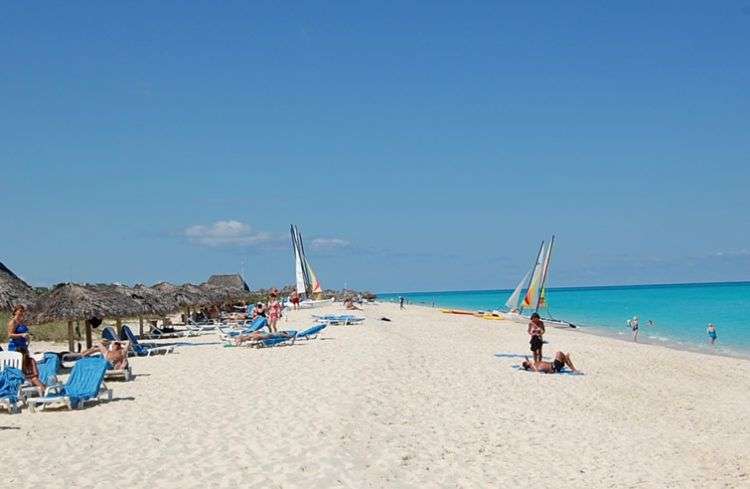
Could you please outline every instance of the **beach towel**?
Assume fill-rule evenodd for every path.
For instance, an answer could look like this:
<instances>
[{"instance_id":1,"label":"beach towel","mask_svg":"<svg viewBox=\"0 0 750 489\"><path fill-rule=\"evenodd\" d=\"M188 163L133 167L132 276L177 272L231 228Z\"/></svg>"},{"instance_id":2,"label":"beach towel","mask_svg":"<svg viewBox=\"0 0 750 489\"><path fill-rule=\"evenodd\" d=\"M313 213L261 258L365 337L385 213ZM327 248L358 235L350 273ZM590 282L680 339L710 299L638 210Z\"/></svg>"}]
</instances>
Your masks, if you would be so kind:
<instances>
[{"instance_id":1,"label":"beach towel","mask_svg":"<svg viewBox=\"0 0 750 489\"><path fill-rule=\"evenodd\" d=\"M60 368L60 358L56 353L50 352L46 352L43 359L37 362L37 366L40 380L43 384L48 385L56 383L56 377Z\"/></svg>"},{"instance_id":2,"label":"beach towel","mask_svg":"<svg viewBox=\"0 0 750 489\"><path fill-rule=\"evenodd\" d=\"M0 371L0 398L8 399L13 404L17 403L18 399L19 390L25 379L21 370L12 367L8 367Z\"/></svg>"}]
</instances>

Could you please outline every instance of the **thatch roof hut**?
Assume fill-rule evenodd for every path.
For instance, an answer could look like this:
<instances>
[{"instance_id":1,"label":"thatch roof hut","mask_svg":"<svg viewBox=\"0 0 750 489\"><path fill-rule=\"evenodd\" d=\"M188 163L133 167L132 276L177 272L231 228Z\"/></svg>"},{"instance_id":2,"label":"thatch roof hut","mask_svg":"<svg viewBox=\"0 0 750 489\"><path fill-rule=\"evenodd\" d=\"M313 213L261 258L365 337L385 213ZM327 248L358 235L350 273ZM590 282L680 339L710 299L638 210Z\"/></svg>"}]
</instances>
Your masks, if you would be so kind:
<instances>
[{"instance_id":1,"label":"thatch roof hut","mask_svg":"<svg viewBox=\"0 0 750 489\"><path fill-rule=\"evenodd\" d=\"M244 292L248 292L251 290L240 274L233 274L221 275L215 274L208 279L207 284L215 286L222 287L229 289L236 289L243 290Z\"/></svg>"},{"instance_id":2,"label":"thatch roof hut","mask_svg":"<svg viewBox=\"0 0 750 489\"><path fill-rule=\"evenodd\" d=\"M58 321L67 321L69 349L73 350L73 321L86 320L86 341L88 347L91 343L91 330L87 320L92 317L103 318L115 318L134 317L147 313L147 308L135 299L115 289L119 286L100 285L96 286L67 283L57 285L51 292L43 296L32 312L31 318L32 322L43 323Z\"/></svg>"},{"instance_id":3,"label":"thatch roof hut","mask_svg":"<svg viewBox=\"0 0 750 489\"><path fill-rule=\"evenodd\" d=\"M0 310L11 310L15 305L22 304L28 306L32 305L36 301L36 296L33 289L2 263L0 261Z\"/></svg>"},{"instance_id":4,"label":"thatch roof hut","mask_svg":"<svg viewBox=\"0 0 750 489\"><path fill-rule=\"evenodd\" d=\"M200 306L208 303L207 299L202 291L198 287L191 284L180 286L175 285L168 282L162 282L152 286L150 289L155 291L160 294L168 300L174 302L180 307L187 307Z\"/></svg>"}]
</instances>

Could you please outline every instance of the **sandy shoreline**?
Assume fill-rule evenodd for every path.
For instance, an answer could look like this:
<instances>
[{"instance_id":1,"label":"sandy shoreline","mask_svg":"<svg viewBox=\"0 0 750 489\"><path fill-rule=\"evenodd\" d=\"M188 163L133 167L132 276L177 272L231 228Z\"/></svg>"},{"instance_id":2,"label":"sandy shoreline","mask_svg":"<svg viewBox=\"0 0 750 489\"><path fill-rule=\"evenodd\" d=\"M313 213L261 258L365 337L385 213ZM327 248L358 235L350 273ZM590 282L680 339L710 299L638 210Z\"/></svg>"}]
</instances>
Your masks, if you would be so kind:
<instances>
[{"instance_id":1,"label":"sandy shoreline","mask_svg":"<svg viewBox=\"0 0 750 489\"><path fill-rule=\"evenodd\" d=\"M75 412L0 414L0 433L5 453L0 482L11 487L51 486L102 487L117 483L130 487L478 487L506 485L516 487L739 487L750 484L750 456L746 450L750 437L750 361L619 341L608 337L551 329L547 335L546 356L558 349L568 351L585 375L538 375L513 368L529 350L524 325L442 314L434 309L414 306L405 311L387 303L364 308L364 325L328 328L320 341L305 342L289 347L261 350L222 347L214 334L192 339L172 356L132 359L136 379L130 383L112 382L115 400ZM297 311L281 327L297 329L309 324L310 311ZM341 312L334 306L314 312Z\"/></svg>"}]
</instances>

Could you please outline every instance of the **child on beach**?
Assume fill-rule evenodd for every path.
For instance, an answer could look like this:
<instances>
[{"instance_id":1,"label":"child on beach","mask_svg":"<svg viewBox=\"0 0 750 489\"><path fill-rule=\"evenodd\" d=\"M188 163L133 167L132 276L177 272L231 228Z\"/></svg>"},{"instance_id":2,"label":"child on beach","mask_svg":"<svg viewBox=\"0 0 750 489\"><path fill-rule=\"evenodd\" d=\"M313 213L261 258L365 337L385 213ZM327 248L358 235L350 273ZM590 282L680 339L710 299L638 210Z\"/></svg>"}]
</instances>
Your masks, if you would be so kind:
<instances>
[{"instance_id":1,"label":"child on beach","mask_svg":"<svg viewBox=\"0 0 750 489\"><path fill-rule=\"evenodd\" d=\"M545 327L543 322L542 322L538 313L533 313L530 318L530 321L528 325L527 331L530 336L530 349L533 355L533 359L534 363L542 361L542 355L543 335L545 332Z\"/></svg>"},{"instance_id":2,"label":"child on beach","mask_svg":"<svg viewBox=\"0 0 750 489\"><path fill-rule=\"evenodd\" d=\"M710 344L713 345L715 344L717 338L717 334L715 325L713 323L709 323L707 328L707 332L709 337Z\"/></svg>"}]
</instances>

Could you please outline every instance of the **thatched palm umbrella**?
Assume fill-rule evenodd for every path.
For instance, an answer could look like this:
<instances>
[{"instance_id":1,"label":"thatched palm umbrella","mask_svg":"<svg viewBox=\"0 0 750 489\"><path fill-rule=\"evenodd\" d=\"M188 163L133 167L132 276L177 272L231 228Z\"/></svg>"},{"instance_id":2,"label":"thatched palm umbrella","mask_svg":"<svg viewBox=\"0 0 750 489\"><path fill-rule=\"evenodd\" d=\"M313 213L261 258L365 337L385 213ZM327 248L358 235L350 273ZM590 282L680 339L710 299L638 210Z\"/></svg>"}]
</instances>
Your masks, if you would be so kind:
<instances>
[{"instance_id":1,"label":"thatched palm umbrella","mask_svg":"<svg viewBox=\"0 0 750 489\"><path fill-rule=\"evenodd\" d=\"M160 282L149 288L159 294L167 300L177 305L177 309L184 309L188 317L191 309L203 306L209 303L209 300L201 290L191 284L180 286L175 285L168 282Z\"/></svg>"},{"instance_id":2,"label":"thatched palm umbrella","mask_svg":"<svg viewBox=\"0 0 750 489\"><path fill-rule=\"evenodd\" d=\"M87 347L91 346L91 331L88 319L94 317L102 318L107 317L119 318L136 316L145 312L146 308L134 299L116 291L110 286L96 286L68 283L57 285L51 292L42 298L32 312L32 322L43 323L63 320L68 322L68 341L69 351L74 349L74 332L73 321L86 320L86 339Z\"/></svg>"},{"instance_id":3,"label":"thatched palm umbrella","mask_svg":"<svg viewBox=\"0 0 750 489\"><path fill-rule=\"evenodd\" d=\"M162 318L166 315L179 309L177 304L155 291L142 285L138 285L132 288L121 284L114 284L112 285L101 285L95 286L115 294L120 294L129 300L133 300L141 306L140 311L136 314L139 320L139 333L143 336L143 317Z\"/></svg>"},{"instance_id":4,"label":"thatched palm umbrella","mask_svg":"<svg viewBox=\"0 0 750 489\"><path fill-rule=\"evenodd\" d=\"M20 304L28 306L32 305L36 301L36 296L33 289L16 275L8 268L0 262L0 310L10 310L16 305Z\"/></svg>"},{"instance_id":5,"label":"thatched palm umbrella","mask_svg":"<svg viewBox=\"0 0 750 489\"><path fill-rule=\"evenodd\" d=\"M186 286L179 286L166 282L160 282L150 288L160 294L168 300L173 302L182 307L200 306L206 303L206 297L200 290L196 290L189 284Z\"/></svg>"}]
</instances>

